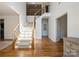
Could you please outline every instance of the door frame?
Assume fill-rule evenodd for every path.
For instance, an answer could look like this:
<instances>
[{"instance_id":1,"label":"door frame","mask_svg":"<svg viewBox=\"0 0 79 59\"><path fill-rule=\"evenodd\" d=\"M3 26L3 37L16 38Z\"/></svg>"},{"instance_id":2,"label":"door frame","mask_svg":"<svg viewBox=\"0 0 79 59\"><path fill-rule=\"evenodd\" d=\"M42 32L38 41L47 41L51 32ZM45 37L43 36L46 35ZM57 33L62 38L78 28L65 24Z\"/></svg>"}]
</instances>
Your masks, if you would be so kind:
<instances>
[{"instance_id":1,"label":"door frame","mask_svg":"<svg viewBox=\"0 0 79 59\"><path fill-rule=\"evenodd\" d=\"M62 19L62 17L65 17L66 16L66 18L68 18L67 13L64 14L56 19L56 39L58 42L60 39L63 39L63 38L61 38L61 22L60 19ZM66 36L67 36L67 32L66 32ZM68 24L68 21L67 21L67 24L66 25ZM66 30L68 27L66 27ZM68 19L65 19L68 20ZM59 24L58 24L59 21ZM58 30L59 29L59 30ZM59 32L58 31L59 31Z\"/></svg>"}]
</instances>

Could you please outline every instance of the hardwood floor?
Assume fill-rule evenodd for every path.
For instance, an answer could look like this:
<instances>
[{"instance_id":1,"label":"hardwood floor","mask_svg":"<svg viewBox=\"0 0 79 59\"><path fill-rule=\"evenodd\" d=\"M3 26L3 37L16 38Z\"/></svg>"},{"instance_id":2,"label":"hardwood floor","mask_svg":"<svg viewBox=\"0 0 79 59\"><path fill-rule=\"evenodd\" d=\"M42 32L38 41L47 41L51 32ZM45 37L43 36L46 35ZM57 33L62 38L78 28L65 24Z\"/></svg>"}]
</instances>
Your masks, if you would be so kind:
<instances>
[{"instance_id":1,"label":"hardwood floor","mask_svg":"<svg viewBox=\"0 0 79 59\"><path fill-rule=\"evenodd\" d=\"M36 40L35 43L35 49L34 50L30 49L14 49L7 51L1 51L0 53L0 57L40 57L38 56L44 57L48 56L53 57L59 57L63 56L63 41L61 39L61 41L56 43L52 42L51 43L51 39L50 41L47 37L44 37L40 40Z\"/></svg>"}]
</instances>

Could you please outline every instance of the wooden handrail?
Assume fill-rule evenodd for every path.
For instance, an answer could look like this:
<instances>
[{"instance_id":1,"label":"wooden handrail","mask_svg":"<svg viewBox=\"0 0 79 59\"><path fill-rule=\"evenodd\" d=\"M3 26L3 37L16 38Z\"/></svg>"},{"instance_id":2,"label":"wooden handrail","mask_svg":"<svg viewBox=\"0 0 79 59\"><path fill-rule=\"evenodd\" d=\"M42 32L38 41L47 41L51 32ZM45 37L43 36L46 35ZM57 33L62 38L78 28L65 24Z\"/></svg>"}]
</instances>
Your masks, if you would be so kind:
<instances>
[{"instance_id":1,"label":"wooden handrail","mask_svg":"<svg viewBox=\"0 0 79 59\"><path fill-rule=\"evenodd\" d=\"M32 33L32 49L34 49L34 34L35 22L34 24L35 20L33 18L33 22ZM35 18L35 17L34 16L34 18Z\"/></svg>"},{"instance_id":2,"label":"wooden handrail","mask_svg":"<svg viewBox=\"0 0 79 59\"><path fill-rule=\"evenodd\" d=\"M13 30L13 39L14 39L13 50L15 47L15 43L17 36L18 38L19 33L16 35L16 32L18 31L16 31L20 24L17 24L15 28ZM16 38L14 37L16 36ZM19 30L19 29L18 28L18 30Z\"/></svg>"},{"instance_id":3,"label":"wooden handrail","mask_svg":"<svg viewBox=\"0 0 79 59\"><path fill-rule=\"evenodd\" d=\"M41 9L40 9L35 13L34 14L35 17L39 12L44 10L45 9L43 8ZM44 11L44 12L45 12L46 11Z\"/></svg>"},{"instance_id":4,"label":"wooden handrail","mask_svg":"<svg viewBox=\"0 0 79 59\"><path fill-rule=\"evenodd\" d=\"M15 39L15 36L18 37L19 33L17 34L15 33L20 24L17 24L15 28L13 30L13 39ZM18 30L19 30L19 29L18 28Z\"/></svg>"},{"instance_id":5,"label":"wooden handrail","mask_svg":"<svg viewBox=\"0 0 79 59\"><path fill-rule=\"evenodd\" d=\"M20 24L17 24L15 28L12 30L15 31Z\"/></svg>"},{"instance_id":6,"label":"wooden handrail","mask_svg":"<svg viewBox=\"0 0 79 59\"><path fill-rule=\"evenodd\" d=\"M36 16L39 12L44 10L44 7L43 9L39 9L36 13L34 13L33 25L32 30L32 49L36 48L35 47L34 45L35 45L34 43L35 39L34 41L34 36L35 32L34 34L35 30L35 24Z\"/></svg>"},{"instance_id":7,"label":"wooden handrail","mask_svg":"<svg viewBox=\"0 0 79 59\"><path fill-rule=\"evenodd\" d=\"M43 9L39 9L35 14L34 12L34 16L35 16Z\"/></svg>"}]
</instances>

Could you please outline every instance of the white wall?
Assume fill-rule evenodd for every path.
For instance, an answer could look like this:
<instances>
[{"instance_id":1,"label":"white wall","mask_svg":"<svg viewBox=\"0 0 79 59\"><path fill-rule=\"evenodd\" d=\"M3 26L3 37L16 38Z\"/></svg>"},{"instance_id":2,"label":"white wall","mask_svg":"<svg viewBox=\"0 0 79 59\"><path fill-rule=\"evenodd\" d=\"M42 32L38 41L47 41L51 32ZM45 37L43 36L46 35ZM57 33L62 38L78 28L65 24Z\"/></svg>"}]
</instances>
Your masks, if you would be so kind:
<instances>
[{"instance_id":1,"label":"white wall","mask_svg":"<svg viewBox=\"0 0 79 59\"><path fill-rule=\"evenodd\" d=\"M14 16L10 15L4 16L6 15L2 16L0 16L1 19L4 19L5 26L4 24L5 28L4 32L5 38L6 39L12 39L12 33L14 32L12 32L16 25L20 23L21 25L25 26L26 22L26 2L3 2L3 4L4 4L12 9L15 13L16 14L17 12L18 16L12 15ZM6 9L6 11L7 11L7 10ZM21 29L21 26L20 27Z\"/></svg>"},{"instance_id":2,"label":"white wall","mask_svg":"<svg viewBox=\"0 0 79 59\"><path fill-rule=\"evenodd\" d=\"M26 2L9 2L11 3L7 2L6 4L16 12L18 13L20 17L19 16L20 22L20 24L24 26L26 23Z\"/></svg>"},{"instance_id":3,"label":"white wall","mask_svg":"<svg viewBox=\"0 0 79 59\"><path fill-rule=\"evenodd\" d=\"M40 16L36 16L36 25L35 30L35 34L34 34L36 39L41 39L42 37L42 18ZM27 22L33 22L34 16L27 16L26 20L27 18Z\"/></svg>"},{"instance_id":4,"label":"white wall","mask_svg":"<svg viewBox=\"0 0 79 59\"><path fill-rule=\"evenodd\" d=\"M27 21L29 22L33 22L34 16L27 16Z\"/></svg>"},{"instance_id":5,"label":"white wall","mask_svg":"<svg viewBox=\"0 0 79 59\"><path fill-rule=\"evenodd\" d=\"M26 12L26 2L7 2L6 4L11 7L16 9L19 14L24 14L25 16Z\"/></svg>"},{"instance_id":6,"label":"white wall","mask_svg":"<svg viewBox=\"0 0 79 59\"><path fill-rule=\"evenodd\" d=\"M28 22L33 22L34 16L27 16L26 18ZM40 17L41 16L36 16L36 19Z\"/></svg>"},{"instance_id":7,"label":"white wall","mask_svg":"<svg viewBox=\"0 0 79 59\"><path fill-rule=\"evenodd\" d=\"M79 22L79 15L78 17L79 13L79 3L68 3L64 2L63 4L63 2L60 4L56 2L52 3L50 3L50 13L51 15L49 21L49 38L53 40L54 42L58 41L56 39L56 19L66 13L67 13L67 18L68 16L67 20L68 24L67 25L67 29L68 33L67 31L67 36L72 37L78 37L79 39L79 26L78 28Z\"/></svg>"},{"instance_id":8,"label":"white wall","mask_svg":"<svg viewBox=\"0 0 79 59\"><path fill-rule=\"evenodd\" d=\"M36 21L36 27L35 32L36 30L35 35L36 37L34 38L39 39L43 38L42 37L42 19L40 18L39 17Z\"/></svg>"},{"instance_id":9,"label":"white wall","mask_svg":"<svg viewBox=\"0 0 79 59\"><path fill-rule=\"evenodd\" d=\"M13 39L13 30L19 22L19 17L17 16L0 16L0 19L4 19L4 39Z\"/></svg>"},{"instance_id":10,"label":"white wall","mask_svg":"<svg viewBox=\"0 0 79 59\"><path fill-rule=\"evenodd\" d=\"M42 39L42 18L47 18L51 15L48 13L44 13L44 14L40 16L36 16L36 25L35 34L35 38L38 39ZM32 22L34 16L28 16L26 17L27 21L28 22ZM48 33L46 32L43 34L48 35Z\"/></svg>"}]
</instances>

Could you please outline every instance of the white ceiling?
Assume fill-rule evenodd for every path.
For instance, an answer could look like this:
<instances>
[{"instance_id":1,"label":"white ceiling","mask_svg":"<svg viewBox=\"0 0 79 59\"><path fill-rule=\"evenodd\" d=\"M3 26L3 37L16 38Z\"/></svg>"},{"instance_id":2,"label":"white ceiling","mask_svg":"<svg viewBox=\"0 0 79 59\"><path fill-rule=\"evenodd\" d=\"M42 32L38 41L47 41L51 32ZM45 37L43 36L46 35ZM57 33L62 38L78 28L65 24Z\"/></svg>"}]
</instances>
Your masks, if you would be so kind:
<instances>
[{"instance_id":1,"label":"white ceiling","mask_svg":"<svg viewBox=\"0 0 79 59\"><path fill-rule=\"evenodd\" d=\"M49 5L51 3L49 2L28 2L25 4L42 4Z\"/></svg>"},{"instance_id":2,"label":"white ceiling","mask_svg":"<svg viewBox=\"0 0 79 59\"><path fill-rule=\"evenodd\" d=\"M0 2L0 16L7 16L14 15L18 15L16 12L9 7L4 3Z\"/></svg>"}]
</instances>

